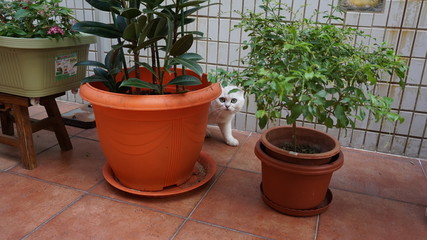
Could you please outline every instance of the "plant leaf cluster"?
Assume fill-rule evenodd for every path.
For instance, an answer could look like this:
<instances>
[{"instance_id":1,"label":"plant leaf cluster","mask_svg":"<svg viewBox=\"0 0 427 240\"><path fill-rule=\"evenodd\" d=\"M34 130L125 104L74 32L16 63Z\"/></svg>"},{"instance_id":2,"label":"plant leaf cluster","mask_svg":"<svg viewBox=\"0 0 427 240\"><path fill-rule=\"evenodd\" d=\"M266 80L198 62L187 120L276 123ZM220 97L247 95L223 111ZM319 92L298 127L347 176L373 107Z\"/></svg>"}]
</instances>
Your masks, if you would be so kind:
<instances>
[{"instance_id":1,"label":"plant leaf cluster","mask_svg":"<svg viewBox=\"0 0 427 240\"><path fill-rule=\"evenodd\" d=\"M186 74L185 69L189 69L198 75L202 75L203 71L198 62L202 57L198 54L188 52L196 39L201 38L203 33L196 31L186 31L186 26L196 20L189 15L213 4L204 4L209 0L175 0L168 4L163 0L85 0L96 9L111 13L112 23L107 23L88 21L79 22L73 26L75 30L96 35L104 38L117 39L118 44L112 46L111 51L106 55L104 63L93 61L86 61L76 64L95 67L93 76L85 78L81 83L94 82L102 82L110 91L123 93L138 94L141 88L150 89L152 94L165 94L165 88L169 85L176 85L176 92L185 91L185 86L197 85L201 84L199 78ZM140 67L146 68L152 75L152 82L140 81ZM149 50L151 57L151 63L140 62L140 52L144 50ZM125 51L131 55L132 66L127 65ZM172 74L174 77L172 81L165 83L165 74ZM117 79L117 75L124 71L123 79ZM178 74L177 66L182 66L182 74ZM131 77L131 72L136 73Z\"/></svg>"},{"instance_id":2,"label":"plant leaf cluster","mask_svg":"<svg viewBox=\"0 0 427 240\"><path fill-rule=\"evenodd\" d=\"M392 48L387 47L386 43L375 44L371 47L356 43L357 38L372 38L356 28L342 26L342 19L331 14L325 15L326 23L322 23L309 18L305 18L295 21L288 21L278 13L286 10L270 0L263 0L262 6L263 12L257 13L250 11L241 14L243 20L236 26L241 28L248 33L250 39L244 42L242 48L249 51L248 55L241 61L249 66L242 71L218 71L216 78L226 80L243 88L248 93L254 95L257 106L256 116L259 120L259 127L264 128L268 121L281 118L283 109L287 111L286 120L288 124L293 124L301 117L307 121L320 123L330 127L344 128L348 126L355 127L355 120L363 120L368 112L372 113L377 121L384 118L394 121L403 121L402 117L391 111L392 98L376 95L371 92L383 74L395 74L399 81L400 86L403 87L407 66L405 61L397 56ZM332 24L332 20L339 21L340 25Z\"/></svg>"},{"instance_id":3,"label":"plant leaf cluster","mask_svg":"<svg viewBox=\"0 0 427 240\"><path fill-rule=\"evenodd\" d=\"M75 20L71 9L59 5L63 0L22 0L18 1L0 0L0 36L23 38L56 38L73 37L78 33L72 30L72 25ZM52 31L52 29L56 29L59 31Z\"/></svg>"}]
</instances>

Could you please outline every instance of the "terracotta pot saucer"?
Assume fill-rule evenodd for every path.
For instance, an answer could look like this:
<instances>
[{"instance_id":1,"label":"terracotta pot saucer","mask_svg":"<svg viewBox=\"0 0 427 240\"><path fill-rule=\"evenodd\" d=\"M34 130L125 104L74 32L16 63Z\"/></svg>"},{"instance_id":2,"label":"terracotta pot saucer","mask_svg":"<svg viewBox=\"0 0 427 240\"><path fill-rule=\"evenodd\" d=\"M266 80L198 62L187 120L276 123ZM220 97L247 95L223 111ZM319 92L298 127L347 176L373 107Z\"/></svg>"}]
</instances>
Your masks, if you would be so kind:
<instances>
[{"instance_id":1,"label":"terracotta pot saucer","mask_svg":"<svg viewBox=\"0 0 427 240\"><path fill-rule=\"evenodd\" d=\"M215 160L205 153L201 152L198 160L193 170L192 175L186 182L180 185L166 188L160 191L143 191L129 188L121 184L115 176L110 166L106 163L103 168L103 174L106 181L114 187L118 189L132 194L149 197L168 197L177 195L185 193L195 189L202 186L208 182L214 175L216 170L216 164Z\"/></svg>"},{"instance_id":2,"label":"terracotta pot saucer","mask_svg":"<svg viewBox=\"0 0 427 240\"><path fill-rule=\"evenodd\" d=\"M260 186L263 201L269 206L279 212L287 215L299 217L307 217L316 215L320 214L324 212L328 209L331 202L332 202L333 196L332 192L328 188L325 198L319 205L314 208L308 209L293 209L284 207L277 204L272 201L265 195L263 191L262 184Z\"/></svg>"}]
</instances>

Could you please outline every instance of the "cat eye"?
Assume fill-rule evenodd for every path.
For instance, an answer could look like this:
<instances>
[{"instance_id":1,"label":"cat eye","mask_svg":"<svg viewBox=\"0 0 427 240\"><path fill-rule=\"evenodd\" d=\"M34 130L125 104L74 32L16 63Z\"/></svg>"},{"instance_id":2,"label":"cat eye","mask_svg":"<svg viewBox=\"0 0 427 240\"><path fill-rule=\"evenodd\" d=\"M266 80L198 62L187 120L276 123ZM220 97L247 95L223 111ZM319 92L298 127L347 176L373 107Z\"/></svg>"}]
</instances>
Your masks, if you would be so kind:
<instances>
[{"instance_id":1,"label":"cat eye","mask_svg":"<svg viewBox=\"0 0 427 240\"><path fill-rule=\"evenodd\" d=\"M232 98L231 103L236 103L237 101L237 99L236 98Z\"/></svg>"},{"instance_id":2,"label":"cat eye","mask_svg":"<svg viewBox=\"0 0 427 240\"><path fill-rule=\"evenodd\" d=\"M220 97L219 100L222 104L223 103L227 100L223 97Z\"/></svg>"}]
</instances>

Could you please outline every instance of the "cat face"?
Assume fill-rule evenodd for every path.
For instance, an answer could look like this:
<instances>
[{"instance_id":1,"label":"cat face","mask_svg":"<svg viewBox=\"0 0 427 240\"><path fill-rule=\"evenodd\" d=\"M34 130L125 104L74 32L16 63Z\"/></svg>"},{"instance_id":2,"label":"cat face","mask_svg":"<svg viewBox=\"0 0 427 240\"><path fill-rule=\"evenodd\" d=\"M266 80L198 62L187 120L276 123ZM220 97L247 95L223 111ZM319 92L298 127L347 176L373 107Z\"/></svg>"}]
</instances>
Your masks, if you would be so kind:
<instances>
[{"instance_id":1,"label":"cat face","mask_svg":"<svg viewBox=\"0 0 427 240\"><path fill-rule=\"evenodd\" d=\"M215 103L216 107L224 111L236 112L240 111L244 104L245 99L243 91L240 89L236 92L234 91L230 93L233 89L239 89L235 86L228 86L222 88L222 94L215 101Z\"/></svg>"}]
</instances>

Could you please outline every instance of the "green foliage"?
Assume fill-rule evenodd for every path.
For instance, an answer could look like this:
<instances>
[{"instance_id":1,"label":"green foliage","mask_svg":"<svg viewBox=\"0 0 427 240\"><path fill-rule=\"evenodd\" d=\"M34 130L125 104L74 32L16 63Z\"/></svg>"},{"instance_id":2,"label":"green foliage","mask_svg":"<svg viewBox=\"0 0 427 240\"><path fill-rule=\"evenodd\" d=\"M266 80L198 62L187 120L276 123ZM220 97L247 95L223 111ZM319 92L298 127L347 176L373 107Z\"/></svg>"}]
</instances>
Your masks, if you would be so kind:
<instances>
[{"instance_id":1,"label":"green foliage","mask_svg":"<svg viewBox=\"0 0 427 240\"><path fill-rule=\"evenodd\" d=\"M141 92L137 88L144 88L151 89L153 94L165 94L164 90L167 85L177 85L177 92L181 92L185 86L198 85L202 82L197 78L187 75L179 76L175 69L178 65L191 70L202 76L203 70L197 62L203 58L195 53L188 53L196 38L204 34L198 31L188 32L184 31L186 25L195 20L189 17L193 13L212 4L201 5L209 0L176 0L169 4L164 3L164 0L139 0L127 1L111 0L107 1L99 0L86 0L90 5L99 10L109 12L113 20L113 23L92 22L88 21L75 24L72 29L106 38L117 39L118 44L113 46L105 60L105 64L86 61L78 64L83 65L94 66L103 70L95 71L95 75L84 79L82 83L96 81L103 82L110 91L134 94ZM141 66L147 69L152 73L153 83L144 83L139 80L139 70ZM144 63L139 61L140 50L149 49L151 56L151 63ZM125 50L132 55L131 61L135 66L128 67L124 57ZM166 73L174 73L174 79L168 84L164 83L164 77ZM117 75L123 67L125 72L124 78L116 83ZM131 71L135 72L135 78L129 77Z\"/></svg>"},{"instance_id":2,"label":"green foliage","mask_svg":"<svg viewBox=\"0 0 427 240\"><path fill-rule=\"evenodd\" d=\"M63 1L61 0L24 0L14 1L0 0L0 36L23 38L60 38L76 36L77 32L71 30L72 25L75 20L72 14L72 10L58 5Z\"/></svg>"},{"instance_id":3,"label":"green foliage","mask_svg":"<svg viewBox=\"0 0 427 240\"><path fill-rule=\"evenodd\" d=\"M264 0L261 7L265 12L257 13L251 12L241 13L242 21L237 26L248 32L250 40L243 43L243 49L249 49L249 54L241 61L249 66L242 71L218 71L216 78L225 79L232 83L242 87L247 93L254 95L258 110L256 114L261 128L265 127L268 121L280 118L283 109L287 111L286 120L288 124L293 124L301 117L306 120L324 124L328 127L344 128L348 126L355 127L354 119L363 120L369 110L377 121L386 118L390 120L403 122L403 118L391 111L392 98L370 94L382 74L395 74L400 80L399 84L403 88L403 82L407 69L405 61L396 56L393 49L387 47L386 43L376 44L372 47L354 43L356 38L371 38L359 30L345 26L338 26L331 23L332 19L343 22L341 18L331 15L326 15L327 23L321 23L307 18L297 21L288 22L283 16L278 15L279 10L283 13L284 9L274 4L269 0Z\"/></svg>"}]
</instances>

